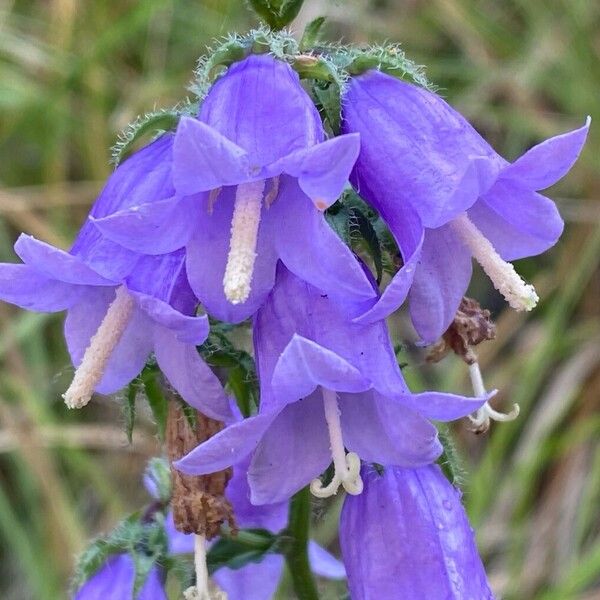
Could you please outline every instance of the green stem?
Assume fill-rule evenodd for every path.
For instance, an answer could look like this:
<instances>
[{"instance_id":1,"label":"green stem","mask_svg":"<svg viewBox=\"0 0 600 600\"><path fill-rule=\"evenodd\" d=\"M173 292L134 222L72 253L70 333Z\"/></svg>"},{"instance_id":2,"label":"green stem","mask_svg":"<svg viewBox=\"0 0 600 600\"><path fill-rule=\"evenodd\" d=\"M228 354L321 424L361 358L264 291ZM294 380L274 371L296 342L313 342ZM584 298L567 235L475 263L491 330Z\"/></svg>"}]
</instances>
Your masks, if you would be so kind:
<instances>
[{"instance_id":1,"label":"green stem","mask_svg":"<svg viewBox=\"0 0 600 600\"><path fill-rule=\"evenodd\" d=\"M286 560L292 579L294 591L299 600L319 600L319 597L308 559L308 547L310 516L311 511L310 500L310 492L308 486L300 491L291 499L287 531L291 538L291 543L286 553Z\"/></svg>"}]
</instances>

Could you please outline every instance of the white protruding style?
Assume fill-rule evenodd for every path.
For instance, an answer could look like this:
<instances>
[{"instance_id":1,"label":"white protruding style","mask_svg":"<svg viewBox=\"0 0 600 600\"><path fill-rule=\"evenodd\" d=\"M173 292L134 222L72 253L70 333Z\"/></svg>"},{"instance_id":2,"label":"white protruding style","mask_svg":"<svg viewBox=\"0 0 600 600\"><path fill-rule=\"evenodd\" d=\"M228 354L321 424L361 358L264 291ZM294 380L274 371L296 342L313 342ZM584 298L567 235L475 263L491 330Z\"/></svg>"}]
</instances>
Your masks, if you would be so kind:
<instances>
[{"instance_id":1,"label":"white protruding style","mask_svg":"<svg viewBox=\"0 0 600 600\"><path fill-rule=\"evenodd\" d=\"M514 404L512 410L508 413L502 413L493 409L487 400L484 405L476 411L473 415L469 415L469 419L474 426L476 431L485 431L489 428L491 420L501 422L508 422L516 419L520 412L520 408L518 404ZM469 373L473 389L475 395L480 397L487 395L478 361L469 365Z\"/></svg>"},{"instance_id":2,"label":"white protruding style","mask_svg":"<svg viewBox=\"0 0 600 600\"><path fill-rule=\"evenodd\" d=\"M341 485L350 495L359 495L363 490L363 484L360 474L360 457L355 453L351 452L346 454L341 427L340 412L335 391L321 387L323 397L324 409L330 440L330 445L334 467L334 475L332 481L325 487L319 478L313 480L310 485L311 494L321 498L325 498L336 494Z\"/></svg>"},{"instance_id":3,"label":"white protruding style","mask_svg":"<svg viewBox=\"0 0 600 600\"><path fill-rule=\"evenodd\" d=\"M518 274L512 264L503 260L496 251L491 243L472 222L465 213L451 221L451 226L469 249L472 255L481 266L492 282L495 288L501 293L512 308L518 311L530 311L537 305L539 298L533 286L525 282Z\"/></svg>"},{"instance_id":4,"label":"white protruding style","mask_svg":"<svg viewBox=\"0 0 600 600\"><path fill-rule=\"evenodd\" d=\"M236 196L231 228L230 247L223 282L225 296L233 304L239 304L245 302L249 297L256 256L256 250L263 198L265 187L265 180L237 185Z\"/></svg>"},{"instance_id":5,"label":"white protruding style","mask_svg":"<svg viewBox=\"0 0 600 600\"><path fill-rule=\"evenodd\" d=\"M96 387L102 378L107 364L115 348L119 342L130 320L134 307L134 301L124 286L117 288L115 298L109 307L104 318L95 334L91 337L89 345L85 352L81 363L76 370L72 383L63 395L65 403L69 408L81 408L88 404Z\"/></svg>"}]
</instances>

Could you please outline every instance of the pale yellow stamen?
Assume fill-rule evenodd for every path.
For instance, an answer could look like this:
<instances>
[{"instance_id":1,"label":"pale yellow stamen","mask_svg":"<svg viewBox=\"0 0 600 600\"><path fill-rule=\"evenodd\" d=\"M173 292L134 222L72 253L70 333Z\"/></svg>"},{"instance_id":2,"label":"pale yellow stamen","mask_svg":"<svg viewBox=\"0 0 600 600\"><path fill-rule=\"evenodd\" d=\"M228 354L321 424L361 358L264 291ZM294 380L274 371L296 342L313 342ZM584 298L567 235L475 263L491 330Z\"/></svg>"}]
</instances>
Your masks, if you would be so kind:
<instances>
[{"instance_id":1,"label":"pale yellow stamen","mask_svg":"<svg viewBox=\"0 0 600 600\"><path fill-rule=\"evenodd\" d=\"M96 387L101 380L108 362L116 346L120 340L130 320L134 307L134 300L128 293L125 287L119 287L116 292L115 299L110 305L103 320L98 329L91 339L88 347L85 352L81 363L76 371L72 382L68 389L63 395L65 403L69 408L81 408L89 402Z\"/></svg>"},{"instance_id":2,"label":"pale yellow stamen","mask_svg":"<svg viewBox=\"0 0 600 600\"><path fill-rule=\"evenodd\" d=\"M491 243L472 222L464 212L450 223L452 227L469 249L473 256L481 266L492 282L495 288L501 293L512 308L518 311L530 311L538 304L539 298L533 286L527 283L518 275L513 265L503 260L496 251Z\"/></svg>"},{"instance_id":3,"label":"pale yellow stamen","mask_svg":"<svg viewBox=\"0 0 600 600\"><path fill-rule=\"evenodd\" d=\"M225 296L233 304L239 304L245 302L249 297L256 256L256 247L257 243L265 181L261 180L254 182L241 184L237 187L235 204L231 227L230 247L223 282Z\"/></svg>"}]
</instances>

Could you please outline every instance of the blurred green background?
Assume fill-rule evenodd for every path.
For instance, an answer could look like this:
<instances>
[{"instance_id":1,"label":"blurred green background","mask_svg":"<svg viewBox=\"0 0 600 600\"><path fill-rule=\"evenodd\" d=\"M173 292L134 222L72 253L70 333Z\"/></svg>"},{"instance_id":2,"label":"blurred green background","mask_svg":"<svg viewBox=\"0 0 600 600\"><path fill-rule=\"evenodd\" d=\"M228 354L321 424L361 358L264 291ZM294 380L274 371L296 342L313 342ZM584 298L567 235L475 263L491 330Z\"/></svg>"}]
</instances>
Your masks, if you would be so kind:
<instances>
[{"instance_id":1,"label":"blurred green background","mask_svg":"<svg viewBox=\"0 0 600 600\"><path fill-rule=\"evenodd\" d=\"M590 600L600 598L600 316L600 129L596 123L580 161L563 183L551 191L569 225L560 243L544 257L520 262L518 269L534 282L543 299L538 309L527 316L506 311L486 280L478 274L471 289L498 317L498 338L480 351L486 386L502 390L495 404L506 409L518 401L523 412L516 422L494 426L488 434L475 436L464 421L454 427L467 471L464 495L496 593L509 600ZM110 148L120 130L139 113L173 104L183 96L196 60L212 38L256 24L240 0L44 0L0 0L0 260L15 261L12 245L21 230L66 249L109 169ZM80 413L67 412L60 399L72 373L61 335L61 315L29 314L0 303L0 597L4 599L61 599L76 555L92 535L110 528L120 517L147 501L139 481L146 459L160 450L151 418L141 408L133 444L128 446L122 430L123 417L118 400L102 398ZM545 137L579 126L587 115L600 115L600 2L582 0L307 0L293 28L297 31L318 14L329 15L328 35L353 42L400 41L409 56L426 65L429 76L508 160ZM406 374L416 384L469 392L465 367L452 356L436 367L426 366L422 354L412 349ZM315 535L335 549L336 507L316 506ZM324 587L324 598L342 598L343 590ZM400 337L410 337L410 329L400 322Z\"/></svg>"}]
</instances>

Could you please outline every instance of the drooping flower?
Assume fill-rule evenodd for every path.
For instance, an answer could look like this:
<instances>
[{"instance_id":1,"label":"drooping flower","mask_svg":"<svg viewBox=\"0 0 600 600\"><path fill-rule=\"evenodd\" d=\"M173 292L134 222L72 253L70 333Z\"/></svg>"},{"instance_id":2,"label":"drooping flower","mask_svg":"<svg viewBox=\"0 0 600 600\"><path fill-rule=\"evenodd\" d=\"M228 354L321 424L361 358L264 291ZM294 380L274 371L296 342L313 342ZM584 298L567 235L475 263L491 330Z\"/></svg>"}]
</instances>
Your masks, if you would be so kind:
<instances>
[{"instance_id":1,"label":"drooping flower","mask_svg":"<svg viewBox=\"0 0 600 600\"><path fill-rule=\"evenodd\" d=\"M270 600L274 595L282 575L284 566L284 557L279 554L266 554L259 563L251 562L238 569L223 567L214 572L213 578L221 590L225 591L229 600ZM233 475L226 488L226 496L232 504L237 524L240 528L261 528L276 533L282 530L287 524L288 502L281 502L256 506L250 503L250 492L247 480L248 459L234 466ZM312 571L316 574L331 579L345 579L345 570L343 564L315 542L311 540L308 547L309 559ZM192 553L194 549L193 535L186 535L176 530L170 514L166 522L169 545L169 551L174 554L185 553Z\"/></svg>"},{"instance_id":2,"label":"drooping flower","mask_svg":"<svg viewBox=\"0 0 600 600\"><path fill-rule=\"evenodd\" d=\"M206 339L209 327L207 316L195 317L196 300L187 282L184 251L153 257L138 255L102 237L93 224L86 222L70 252L65 252L24 234L15 243L15 251L25 264L0 264L0 298L29 310L48 312L67 310L65 336L73 364L78 367L72 384L65 395L65 401L71 408L85 406L94 391L111 394L129 383L142 369L152 351L162 371L185 400L209 416L220 419L231 417L229 402L217 378L198 355L195 346ZM169 184L171 136L165 136L132 156L115 171L92 209L91 214L102 215L132 201L139 201L139 195L161 197L172 192Z\"/></svg>"},{"instance_id":3,"label":"drooping flower","mask_svg":"<svg viewBox=\"0 0 600 600\"><path fill-rule=\"evenodd\" d=\"M74 596L74 600L134 600L167 600L160 571L156 566L151 569L140 591L134 599L133 595L135 576L135 565L132 557L126 553L112 555L93 576L84 583Z\"/></svg>"},{"instance_id":4,"label":"drooping flower","mask_svg":"<svg viewBox=\"0 0 600 600\"><path fill-rule=\"evenodd\" d=\"M351 493L361 493L360 460L414 467L434 462L441 450L436 430L426 419L451 420L471 413L484 403L487 397L471 398L436 392L412 394L404 384L384 322L364 325L349 322L344 309L318 290L295 276L280 263L275 287L255 318L254 329L255 355L261 383L260 414L229 426L177 462L176 467L185 473L200 475L220 470L253 453L248 475L253 503L262 504L284 500L320 475L333 460L336 474L330 485L323 488L318 480L312 482L313 493L323 496L332 495L341 484Z\"/></svg>"},{"instance_id":5,"label":"drooping flower","mask_svg":"<svg viewBox=\"0 0 600 600\"><path fill-rule=\"evenodd\" d=\"M382 474L370 466L363 470L364 492L359 497L346 496L340 520L340 542L347 573L350 594L353 600L383 600L399 598L410 600L442 598L449 600L493 600L483 565L477 551L473 530L470 526L460 499L460 494L445 477L436 464L414 469L387 467Z\"/></svg>"},{"instance_id":6,"label":"drooping flower","mask_svg":"<svg viewBox=\"0 0 600 600\"><path fill-rule=\"evenodd\" d=\"M318 112L290 66L268 55L252 55L230 67L227 73L213 85L201 107L198 120L183 117L176 132L173 153L174 196L158 202L145 201L94 221L106 236L132 250L150 254L164 253L186 246L188 274L192 288L209 313L227 322L239 322L251 316L263 302L274 284L276 263L279 258L295 274L333 297L354 301L359 305L373 302L374 292L352 253L327 224L322 213L341 193L358 153L359 141L356 134L342 136L326 141Z\"/></svg>"},{"instance_id":7,"label":"drooping flower","mask_svg":"<svg viewBox=\"0 0 600 600\"><path fill-rule=\"evenodd\" d=\"M361 152L350 180L364 199L380 212L396 239L405 263L375 305L361 318L365 321L377 320L399 307L408 294L412 320L424 343L434 342L448 327L469 284L474 257L513 308L528 311L538 302L535 290L521 279L508 261L539 254L555 244L562 232L563 222L553 202L537 192L554 184L566 174L575 162L586 139L590 119L580 129L552 138L532 148L512 164L500 157L460 114L434 93L376 71L371 71L350 80L343 102L343 131L361 133Z\"/></svg>"}]
</instances>

